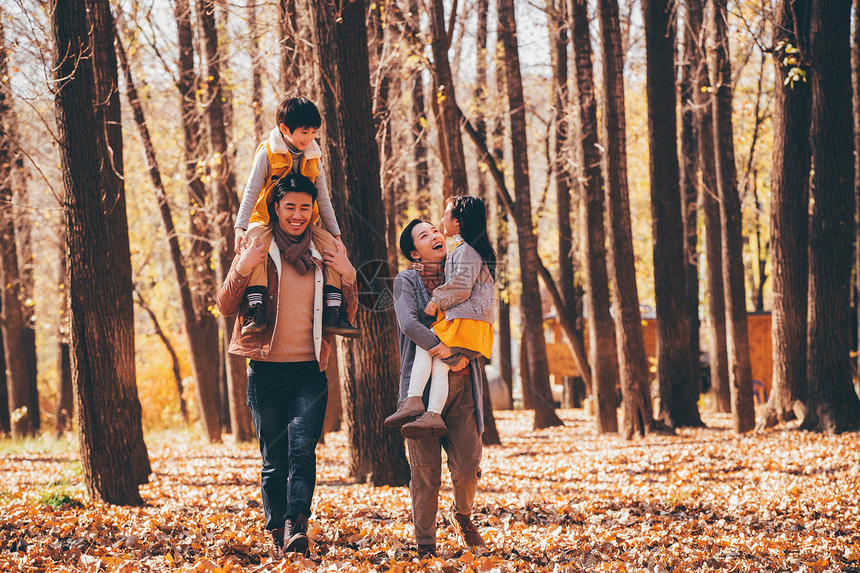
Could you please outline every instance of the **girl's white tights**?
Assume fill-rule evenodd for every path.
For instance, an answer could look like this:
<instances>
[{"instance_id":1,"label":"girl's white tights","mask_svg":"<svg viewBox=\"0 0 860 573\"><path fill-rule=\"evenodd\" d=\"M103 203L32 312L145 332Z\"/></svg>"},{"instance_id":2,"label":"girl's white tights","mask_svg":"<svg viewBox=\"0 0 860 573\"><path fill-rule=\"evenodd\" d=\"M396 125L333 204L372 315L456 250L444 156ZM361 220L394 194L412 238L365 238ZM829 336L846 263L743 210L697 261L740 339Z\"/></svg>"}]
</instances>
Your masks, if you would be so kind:
<instances>
[{"instance_id":1,"label":"girl's white tights","mask_svg":"<svg viewBox=\"0 0 860 573\"><path fill-rule=\"evenodd\" d=\"M407 396L409 397L422 396L429 377L431 384L427 411L441 414L447 400L448 390L448 380L449 366L439 359L431 357L427 351L420 347L416 346L415 357L412 370L410 383Z\"/></svg>"}]
</instances>

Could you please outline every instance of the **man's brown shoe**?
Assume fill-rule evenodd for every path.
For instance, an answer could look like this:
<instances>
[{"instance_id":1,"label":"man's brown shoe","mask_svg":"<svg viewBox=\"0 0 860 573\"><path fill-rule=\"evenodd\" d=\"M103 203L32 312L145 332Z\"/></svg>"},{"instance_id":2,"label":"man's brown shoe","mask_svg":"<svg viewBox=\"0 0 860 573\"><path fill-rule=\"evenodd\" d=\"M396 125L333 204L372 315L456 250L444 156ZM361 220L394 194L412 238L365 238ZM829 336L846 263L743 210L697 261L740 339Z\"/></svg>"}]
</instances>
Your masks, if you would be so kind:
<instances>
[{"instance_id":1,"label":"man's brown shoe","mask_svg":"<svg viewBox=\"0 0 860 573\"><path fill-rule=\"evenodd\" d=\"M280 557L283 553L284 539L285 527L281 527L270 531L270 535L271 534L274 552L276 557Z\"/></svg>"},{"instance_id":2,"label":"man's brown shoe","mask_svg":"<svg viewBox=\"0 0 860 573\"><path fill-rule=\"evenodd\" d=\"M460 514L452 509L450 518L455 530L460 538L462 543L471 548L482 549L486 549L486 544L475 526L471 520L470 516Z\"/></svg>"},{"instance_id":3,"label":"man's brown shoe","mask_svg":"<svg viewBox=\"0 0 860 573\"><path fill-rule=\"evenodd\" d=\"M447 428L439 413L427 411L416 420L401 427L401 434L408 439L420 439L441 437L447 433Z\"/></svg>"},{"instance_id":4,"label":"man's brown shoe","mask_svg":"<svg viewBox=\"0 0 860 573\"><path fill-rule=\"evenodd\" d=\"M284 553L288 553L293 552L308 555L309 539L307 535L307 524L308 518L304 514L300 514L297 518L291 522L290 528L288 533L289 537L285 539Z\"/></svg>"},{"instance_id":5,"label":"man's brown shoe","mask_svg":"<svg viewBox=\"0 0 860 573\"><path fill-rule=\"evenodd\" d=\"M395 412L384 420L385 427L399 427L408 422L421 415L426 411L421 397L413 396L415 397L408 397L400 404Z\"/></svg>"}]
</instances>

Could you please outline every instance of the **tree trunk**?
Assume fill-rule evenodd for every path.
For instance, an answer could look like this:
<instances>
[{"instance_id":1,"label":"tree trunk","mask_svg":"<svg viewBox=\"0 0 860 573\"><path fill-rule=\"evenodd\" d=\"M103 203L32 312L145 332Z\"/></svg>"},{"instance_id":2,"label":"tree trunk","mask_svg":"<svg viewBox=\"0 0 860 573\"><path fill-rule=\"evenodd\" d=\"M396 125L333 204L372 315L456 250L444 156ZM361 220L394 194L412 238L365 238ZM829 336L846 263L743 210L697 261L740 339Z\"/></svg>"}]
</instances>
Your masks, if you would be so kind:
<instances>
[{"instance_id":1,"label":"tree trunk","mask_svg":"<svg viewBox=\"0 0 860 573\"><path fill-rule=\"evenodd\" d=\"M477 11L477 17L478 21L476 39L476 76L474 100L477 128L486 140L487 129L483 112L487 104L487 87L488 23L489 0L478 0ZM484 431L482 435L482 444L487 445L501 445L500 439L493 411L488 381L487 377L485 360L482 359L483 395L483 411ZM488 193L485 173L478 173L478 194L487 204L489 210L493 204L492 193ZM497 280L501 273L497 267L496 274Z\"/></svg>"},{"instance_id":2,"label":"tree trunk","mask_svg":"<svg viewBox=\"0 0 860 573\"><path fill-rule=\"evenodd\" d=\"M326 372L328 391L326 410L323 426L323 432L320 438L320 443L324 443L326 433L337 431L341 429L343 414L343 407L341 397L341 380L339 364L339 353L337 344L334 344L331 350L327 367Z\"/></svg>"},{"instance_id":3,"label":"tree trunk","mask_svg":"<svg viewBox=\"0 0 860 573\"><path fill-rule=\"evenodd\" d=\"M851 114L850 53L851 0L811 0L810 52L812 68L811 97L811 148L815 166L812 182L812 210L809 241L809 281L807 369L808 386L806 416L801 427L829 433L838 433L860 429L860 401L853 387L850 359L850 283L855 229L853 179L853 140Z\"/></svg>"},{"instance_id":4,"label":"tree trunk","mask_svg":"<svg viewBox=\"0 0 860 573\"><path fill-rule=\"evenodd\" d=\"M300 79L301 55L298 48L299 36L299 30L297 17L296 0L279 0L280 66L280 84L284 94L289 94L296 91L298 80Z\"/></svg>"},{"instance_id":5,"label":"tree trunk","mask_svg":"<svg viewBox=\"0 0 860 573\"><path fill-rule=\"evenodd\" d=\"M731 409L728 369L725 303L725 298L722 277L722 244L717 196L717 190L713 128L713 109L710 96L711 89L706 52L706 35L703 25L703 9L702 0L687 0L686 5L688 27L692 36L696 39L696 53L697 62L693 95L695 106L695 128L698 134L698 167L701 174L702 186L699 198L699 208L703 213L705 226L704 233L704 249L706 260L707 307L710 344L709 360L710 364L711 392L716 412L729 413Z\"/></svg>"},{"instance_id":6,"label":"tree trunk","mask_svg":"<svg viewBox=\"0 0 860 573\"><path fill-rule=\"evenodd\" d=\"M191 291L195 313L194 328L185 328L190 348L200 348L200 354L208 359L194 365L196 397L200 415L209 436L209 428L218 429L218 440L220 436L218 417L220 361L212 359L219 354L219 336L217 320L212 312L217 281L212 260L212 244L209 239L210 227L207 205L207 191L201 179L202 170L198 170L198 163L204 156L202 119L198 110L196 99L198 80L194 64L193 34L190 17L190 6L188 0L177 0L174 11L177 24L179 52L178 63L178 85L183 130L185 171L190 219L191 238L188 258L191 266Z\"/></svg>"},{"instance_id":7,"label":"tree trunk","mask_svg":"<svg viewBox=\"0 0 860 573\"><path fill-rule=\"evenodd\" d=\"M7 435L11 433L11 424L8 394L8 389L5 362L5 352L0 352L0 434ZM2 345L3 334L0 328L0 345ZM2 298L0 298L0 312L2 312Z\"/></svg>"},{"instance_id":8,"label":"tree trunk","mask_svg":"<svg viewBox=\"0 0 860 573\"><path fill-rule=\"evenodd\" d=\"M217 383L217 371L210 367L212 355L207 353L208 349L199 338L190 335L197 328L197 317L194 307L190 285L187 276L185 261L181 251L173 220L172 214L155 155L155 151L135 84L120 37L116 42L116 48L121 68L125 76L126 93L141 139L147 167L156 195L160 216L164 225L173 267L176 275L186 332L188 332L192 366L198 386L205 388ZM181 377L179 383L179 391L184 420L188 420L184 401L181 397ZM203 380L203 376L211 376L210 381ZM157 324L153 314L153 322Z\"/></svg>"},{"instance_id":9,"label":"tree trunk","mask_svg":"<svg viewBox=\"0 0 860 573\"><path fill-rule=\"evenodd\" d=\"M646 50L646 87L648 106L648 117L653 259L656 306L657 374L661 407L655 417L669 427L702 425L697 409L698 385L694 379L690 343L690 327L686 299L685 228L682 221L677 138L675 75L674 63L676 26L672 10L673 0L643 0L642 4L645 26Z\"/></svg>"},{"instance_id":10,"label":"tree trunk","mask_svg":"<svg viewBox=\"0 0 860 573\"><path fill-rule=\"evenodd\" d=\"M737 188L732 119L732 102L733 92L727 30L727 0L714 0L714 10L716 87L713 99L714 112L713 123L714 127L715 163L720 210L723 282L726 295L727 341L733 426L735 433L742 433L753 429L755 422L744 280L741 205Z\"/></svg>"},{"instance_id":11,"label":"tree trunk","mask_svg":"<svg viewBox=\"0 0 860 573\"><path fill-rule=\"evenodd\" d=\"M810 82L803 80L785 83L790 73L802 72L809 74L809 0L781 0L777 8L775 45L780 47L774 55L775 75L774 131L770 207L771 248L773 283L772 335L773 377L768 403L758 424L763 429L795 419L793 405L796 400L805 401L807 394L806 363L806 331L807 325L809 202L810 156Z\"/></svg>"},{"instance_id":12,"label":"tree trunk","mask_svg":"<svg viewBox=\"0 0 860 573\"><path fill-rule=\"evenodd\" d=\"M251 104L253 109L255 141L259 142L264 140L267 131L263 122L263 97L262 78L264 70L259 48L259 34L257 19L257 0L247 0L248 22L249 34L248 55L251 61L252 75L252 81Z\"/></svg>"},{"instance_id":13,"label":"tree trunk","mask_svg":"<svg viewBox=\"0 0 860 573\"><path fill-rule=\"evenodd\" d=\"M71 304L71 357L84 477L89 494L108 503L125 505L142 503L137 486L146 481L150 469L142 432L141 415L135 380L131 268L122 171L122 139L117 86L117 68L113 44L115 32L107 1L51 2L50 10L54 44L54 66L57 84L56 115L65 190L64 209ZM89 51L93 58L83 57Z\"/></svg>"},{"instance_id":14,"label":"tree trunk","mask_svg":"<svg viewBox=\"0 0 860 573\"><path fill-rule=\"evenodd\" d=\"M592 395L595 400L596 427L600 434L618 432L616 389L618 378L618 361L616 349L615 326L611 317L606 253L605 216L604 207L605 195L598 136L597 100L593 75L592 50L586 0L569 0L570 23L576 70L576 83L579 102L576 108L580 127L579 162L583 167L582 221L585 229L587 311L589 323L590 361L592 372ZM572 247L569 218L562 221L562 212L569 212L569 197L563 197L559 187L559 234L569 236L560 253L561 268L570 267L561 276L562 285L573 282L573 270L569 253Z\"/></svg>"},{"instance_id":15,"label":"tree trunk","mask_svg":"<svg viewBox=\"0 0 860 573\"><path fill-rule=\"evenodd\" d=\"M517 224L522 290L520 307L523 318L524 334L527 339L530 390L535 410L534 427L538 429L564 424L555 412L549 382L549 373L544 335L541 301L537 278L535 272L538 268L537 238L532 227L532 216L526 132L525 110L513 0L498 0L499 23L498 33L503 42L506 66L506 78L511 131L513 178L516 191Z\"/></svg>"},{"instance_id":16,"label":"tree trunk","mask_svg":"<svg viewBox=\"0 0 860 573\"><path fill-rule=\"evenodd\" d=\"M210 149L210 164L214 171L213 180L213 193L217 212L216 225L218 232L218 282L222 283L228 272L233 257L234 231L234 220L237 200L235 190L235 176L232 164L233 154L228 148L224 99L220 74L220 62L219 43L213 0L198 0L198 17L201 23L206 58L206 76L208 80L207 102L205 112ZM253 440L254 434L250 413L246 405L247 378L246 361L241 356L227 355L227 387L231 426L235 439L240 442ZM236 316L220 318L222 336L225 341L230 340ZM207 422L207 433L211 442L220 442L220 428L216 423L213 427Z\"/></svg>"},{"instance_id":17,"label":"tree trunk","mask_svg":"<svg viewBox=\"0 0 860 573\"><path fill-rule=\"evenodd\" d=\"M851 70L853 93L852 102L853 106L854 148L855 153L854 172L855 206L855 221L860 222L860 0L853 0L853 34L851 44ZM858 234L855 238L855 282L860 293L860 226L858 226ZM858 340L858 349L860 349L860 294L855 305L855 309L858 330L855 334ZM856 371L860 373L860 355L855 360ZM855 388L860 394L860 387L855 381Z\"/></svg>"},{"instance_id":18,"label":"tree trunk","mask_svg":"<svg viewBox=\"0 0 860 573\"><path fill-rule=\"evenodd\" d=\"M696 402L701 393L700 356L701 352L700 345L699 289L697 205L698 197L698 133L696 129L694 93L699 62L698 38L693 34L690 18L690 10L686 8L683 29L683 53L681 63L679 93L681 101L681 124L680 180L682 219L685 239L684 244L686 310L690 323L690 348L693 377L689 386L690 392L695 391Z\"/></svg>"},{"instance_id":19,"label":"tree trunk","mask_svg":"<svg viewBox=\"0 0 860 573\"><path fill-rule=\"evenodd\" d=\"M380 175L385 213L387 259L396 275L398 267L397 223L397 186L401 176L394 173L393 165L396 161L393 149L392 117L389 100L396 101L396 94L391 95L392 87L396 87L392 80L391 65L384 62L387 30L385 9L380 1L370 8L370 23L373 34L371 42L371 68L376 81L372 106L378 144L380 148L380 160L381 164Z\"/></svg>"},{"instance_id":20,"label":"tree trunk","mask_svg":"<svg viewBox=\"0 0 860 573\"><path fill-rule=\"evenodd\" d=\"M34 301L34 258L32 244L32 220L28 189L29 169L24 165L25 155L20 146L18 119L13 106L8 82L2 86L8 106L8 112L2 120L9 144L10 177L10 186L13 192L15 236L15 243L17 247L19 295L22 316L24 359L27 371L28 401L28 415L33 433L38 434L41 426L38 386L38 368L36 346ZM2 23L0 25L0 43L5 42ZM0 8L0 20L6 16ZM3 411L8 415L8 402ZM7 50L4 43L0 50ZM4 347L0 344L0 354ZM2 74L8 75L8 70Z\"/></svg>"},{"instance_id":21,"label":"tree trunk","mask_svg":"<svg viewBox=\"0 0 860 573\"><path fill-rule=\"evenodd\" d=\"M622 433L628 440L634 436L645 436L653 427L652 410L635 272L627 179L626 118L624 105L623 60L617 0L598 0L598 10L603 54L602 127L606 149L603 166L606 185L606 202L609 224L609 277L613 287L613 301L622 396Z\"/></svg>"},{"instance_id":22,"label":"tree trunk","mask_svg":"<svg viewBox=\"0 0 860 573\"><path fill-rule=\"evenodd\" d=\"M504 261L504 268L497 267L498 317L498 341L500 374L506 386L509 400L508 404L513 404L513 374L514 370L512 352L511 308L510 301L511 294L509 281L510 271L513 265L508 254L509 232L509 223L506 208L500 201L496 200L495 219L497 261ZM505 133L504 116L499 114L494 125L492 135L492 157L495 162L504 165L504 139ZM498 101L503 101L505 91L503 50L501 48L501 42L497 42L495 53L495 79Z\"/></svg>"},{"instance_id":23,"label":"tree trunk","mask_svg":"<svg viewBox=\"0 0 860 573\"><path fill-rule=\"evenodd\" d=\"M429 18L432 44L434 85L431 95L438 104L439 110L438 114L440 145L442 152L443 184L443 199L458 195L468 194L468 185L464 154L460 129L458 109L455 96L455 88L448 56L448 50L450 46L450 31L446 29L443 0L431 0L429 7Z\"/></svg>"},{"instance_id":24,"label":"tree trunk","mask_svg":"<svg viewBox=\"0 0 860 573\"><path fill-rule=\"evenodd\" d=\"M59 439L66 430L71 428L74 410L74 396L71 366L69 334L70 330L67 264L64 244L59 249L58 277L57 278L60 289L59 307L58 346L57 370L58 374L55 434ZM64 227L61 231L61 236L65 238L66 232Z\"/></svg>"},{"instance_id":25,"label":"tree trunk","mask_svg":"<svg viewBox=\"0 0 860 573\"><path fill-rule=\"evenodd\" d=\"M428 124L426 110L422 70L413 71L411 82L412 103L411 116L413 135L414 182L415 188L415 207L420 214L428 214L430 198L429 185L430 181L427 157L427 146L425 140L425 131ZM414 27L419 28L420 24L419 19L418 0L409 0L408 6L410 21Z\"/></svg>"},{"instance_id":26,"label":"tree trunk","mask_svg":"<svg viewBox=\"0 0 860 573\"><path fill-rule=\"evenodd\" d=\"M366 227L366 221L379 222L384 217L379 176L379 159L372 117L365 3L361 0L342 6L335 0L322 0L312 4L313 41L319 76L328 79L321 86L326 142L324 148L325 164L329 166L331 187L340 191L332 195L336 210L344 216L340 222L345 242L353 261L367 261L358 271L358 289L361 294L357 320L365 332L360 339L342 343L341 370L350 454L350 475L376 485L402 485L409 481L409 471L401 436L384 428L382 421L397 400L397 387L390 382L397 379L399 370L396 335L396 321L390 302L391 269L385 264L386 250L384 236Z\"/></svg>"},{"instance_id":27,"label":"tree trunk","mask_svg":"<svg viewBox=\"0 0 860 573\"><path fill-rule=\"evenodd\" d=\"M12 112L12 96L9 83L5 81L0 84L0 286L0 297L2 301L2 333L8 402L13 437L32 436L35 432L33 420L34 413L30 393L29 375L26 353L24 332L26 328L16 242L14 187L12 168L13 143L10 127ZM6 45L2 22L0 22L0 77L8 78L9 70Z\"/></svg>"}]
</instances>

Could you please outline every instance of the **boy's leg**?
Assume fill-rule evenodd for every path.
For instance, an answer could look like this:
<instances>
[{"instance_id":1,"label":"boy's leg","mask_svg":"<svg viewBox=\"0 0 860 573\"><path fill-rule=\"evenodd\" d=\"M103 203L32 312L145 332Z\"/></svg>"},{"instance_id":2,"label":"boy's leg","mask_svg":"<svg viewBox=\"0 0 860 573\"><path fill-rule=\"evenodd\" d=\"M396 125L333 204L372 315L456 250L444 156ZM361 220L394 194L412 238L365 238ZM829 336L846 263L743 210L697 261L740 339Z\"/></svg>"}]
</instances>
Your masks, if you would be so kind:
<instances>
[{"instance_id":1,"label":"boy's leg","mask_svg":"<svg viewBox=\"0 0 860 573\"><path fill-rule=\"evenodd\" d=\"M427 411L416 420L405 425L400 429L403 436L409 439L422 439L426 437L439 437L447 433L447 428L441 416L448 394L448 383L449 367L439 359L433 359L431 368L432 374Z\"/></svg>"},{"instance_id":2,"label":"boy's leg","mask_svg":"<svg viewBox=\"0 0 860 573\"><path fill-rule=\"evenodd\" d=\"M325 283L324 290L325 307L323 315L323 333L339 335L348 338L357 338L361 333L360 329L351 324L341 311L344 301L342 290L342 275L327 265L324 270ZM317 225L310 225L311 237L314 244L321 254L326 250L336 251L339 246L332 235Z\"/></svg>"},{"instance_id":3,"label":"boy's leg","mask_svg":"<svg viewBox=\"0 0 860 573\"><path fill-rule=\"evenodd\" d=\"M243 316L242 334L264 331L267 326L267 321L264 303L267 290L267 266L268 256L263 262L252 269L248 287L245 292L248 305L248 309ZM249 228L246 234L246 244L253 242L255 238L268 246L271 242L273 236L271 227L253 223Z\"/></svg>"}]
</instances>

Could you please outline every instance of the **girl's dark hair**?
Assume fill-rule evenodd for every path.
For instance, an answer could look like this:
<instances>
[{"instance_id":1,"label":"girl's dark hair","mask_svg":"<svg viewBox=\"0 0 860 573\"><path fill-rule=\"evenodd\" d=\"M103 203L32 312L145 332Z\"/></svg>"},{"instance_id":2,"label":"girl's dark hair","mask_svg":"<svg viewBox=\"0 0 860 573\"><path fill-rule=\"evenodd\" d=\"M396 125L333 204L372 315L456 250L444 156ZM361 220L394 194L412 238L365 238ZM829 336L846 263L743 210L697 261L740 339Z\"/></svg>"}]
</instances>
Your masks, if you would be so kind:
<instances>
[{"instance_id":1,"label":"girl's dark hair","mask_svg":"<svg viewBox=\"0 0 860 573\"><path fill-rule=\"evenodd\" d=\"M474 248L479 254L488 267L494 281L496 277L496 255L487 235L487 217L485 204L480 198L469 196L456 196L450 199L452 216L460 222L460 234L465 242Z\"/></svg>"},{"instance_id":2,"label":"girl's dark hair","mask_svg":"<svg viewBox=\"0 0 860 573\"><path fill-rule=\"evenodd\" d=\"M278 125L283 124L292 132L299 128L312 128L316 129L320 128L322 121L320 113L318 109L313 102L304 97L292 97L285 100L279 105L276 115Z\"/></svg>"},{"instance_id":3,"label":"girl's dark hair","mask_svg":"<svg viewBox=\"0 0 860 573\"><path fill-rule=\"evenodd\" d=\"M415 250L415 243L412 234L415 227L419 224L427 222L421 219L412 219L405 227L400 235L399 244L402 254L409 260L413 262L418 262L412 257L411 253Z\"/></svg>"}]
</instances>

